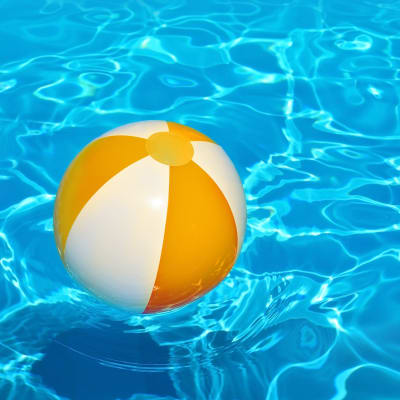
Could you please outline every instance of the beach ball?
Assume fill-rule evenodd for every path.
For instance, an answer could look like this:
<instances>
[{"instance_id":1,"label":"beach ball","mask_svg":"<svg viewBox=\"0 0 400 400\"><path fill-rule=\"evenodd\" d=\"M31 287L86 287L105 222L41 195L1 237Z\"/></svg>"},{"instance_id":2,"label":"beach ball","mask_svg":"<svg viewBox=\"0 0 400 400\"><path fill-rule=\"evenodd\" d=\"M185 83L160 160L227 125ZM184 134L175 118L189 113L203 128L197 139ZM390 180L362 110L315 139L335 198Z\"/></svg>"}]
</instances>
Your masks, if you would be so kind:
<instances>
[{"instance_id":1,"label":"beach ball","mask_svg":"<svg viewBox=\"0 0 400 400\"><path fill-rule=\"evenodd\" d=\"M241 182L235 167L222 148L207 136L189 127L174 122L156 121L144 121L123 126L110 131L91 142L78 154L67 169L57 192L54 215L54 231L58 250L67 269L75 279L95 295L109 303L139 313L151 313L169 310L190 303L212 289L227 276L238 256L243 240L246 221L245 199Z\"/></svg>"}]
</instances>

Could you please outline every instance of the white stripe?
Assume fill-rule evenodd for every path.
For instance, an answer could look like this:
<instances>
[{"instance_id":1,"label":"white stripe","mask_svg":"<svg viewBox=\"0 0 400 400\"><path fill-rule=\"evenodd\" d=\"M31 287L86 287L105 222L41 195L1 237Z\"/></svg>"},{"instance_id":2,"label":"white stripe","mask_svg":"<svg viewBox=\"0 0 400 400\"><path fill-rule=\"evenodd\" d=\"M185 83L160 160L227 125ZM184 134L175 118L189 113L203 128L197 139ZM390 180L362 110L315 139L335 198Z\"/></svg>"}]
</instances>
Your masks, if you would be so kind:
<instances>
[{"instance_id":1,"label":"white stripe","mask_svg":"<svg viewBox=\"0 0 400 400\"><path fill-rule=\"evenodd\" d=\"M107 132L99 137L102 137L120 135L140 137L145 139L149 137L153 134L159 132L169 132L168 126L166 121L151 120L149 121L142 121L124 125Z\"/></svg>"},{"instance_id":2,"label":"white stripe","mask_svg":"<svg viewBox=\"0 0 400 400\"><path fill-rule=\"evenodd\" d=\"M243 241L246 225L246 205L243 187L238 174L232 162L225 152L220 146L210 142L193 141L194 152L193 161L197 163L216 183L223 193L232 211L236 224L238 236L238 246L239 252Z\"/></svg>"},{"instance_id":3,"label":"white stripe","mask_svg":"<svg viewBox=\"0 0 400 400\"><path fill-rule=\"evenodd\" d=\"M169 185L169 166L156 162L150 157L145 157L121 171L102 186L93 196L84 207L73 224L66 242L65 261L70 272L86 287L105 300L119 306L131 309L136 312L143 312L147 305L155 282L161 255L167 214Z\"/></svg>"}]
</instances>

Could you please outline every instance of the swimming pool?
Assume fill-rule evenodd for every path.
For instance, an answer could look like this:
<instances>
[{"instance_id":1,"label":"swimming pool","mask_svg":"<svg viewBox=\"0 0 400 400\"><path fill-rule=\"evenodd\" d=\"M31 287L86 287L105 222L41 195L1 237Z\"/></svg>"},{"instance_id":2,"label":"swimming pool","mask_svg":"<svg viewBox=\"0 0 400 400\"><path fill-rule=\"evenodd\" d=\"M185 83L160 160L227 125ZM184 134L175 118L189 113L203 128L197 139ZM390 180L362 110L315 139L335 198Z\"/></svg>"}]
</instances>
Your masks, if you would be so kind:
<instances>
[{"instance_id":1,"label":"swimming pool","mask_svg":"<svg viewBox=\"0 0 400 400\"><path fill-rule=\"evenodd\" d=\"M400 399L400 131L399 127L400 63L400 3L396 0L286 0L163 0L114 2L110 0L49 0L36 2L4 0L0 2L0 303L0 399L143 400L157 399L242 400ZM192 126L221 144L237 166L246 191L248 211L247 235L241 255L230 275L217 288L194 304L163 315L134 316L107 306L86 293L66 274L53 240L52 217L56 188L70 160L91 140L115 126L147 119L171 120Z\"/></svg>"}]
</instances>

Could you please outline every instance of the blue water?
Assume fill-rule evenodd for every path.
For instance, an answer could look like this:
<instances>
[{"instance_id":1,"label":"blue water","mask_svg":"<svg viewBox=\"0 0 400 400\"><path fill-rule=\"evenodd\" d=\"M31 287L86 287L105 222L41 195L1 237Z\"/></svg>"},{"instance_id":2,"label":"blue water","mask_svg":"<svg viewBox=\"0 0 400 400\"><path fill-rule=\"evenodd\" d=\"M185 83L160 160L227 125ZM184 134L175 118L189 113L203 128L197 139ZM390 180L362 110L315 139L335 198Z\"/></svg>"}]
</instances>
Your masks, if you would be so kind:
<instances>
[{"instance_id":1,"label":"blue water","mask_svg":"<svg viewBox=\"0 0 400 400\"><path fill-rule=\"evenodd\" d=\"M400 400L400 144L399 106L400 90L400 2L396 0L133 0L124 2L109 0L0 0L0 400L152 400L157 399L220 400ZM187 124L207 134L224 147L236 165L244 183L248 207L247 233L241 256L230 275L216 289L195 303L164 315L134 316L105 305L88 294L68 276L57 253L52 230L52 215L56 190L67 165L86 143L115 126L147 119L169 120Z\"/></svg>"}]
</instances>

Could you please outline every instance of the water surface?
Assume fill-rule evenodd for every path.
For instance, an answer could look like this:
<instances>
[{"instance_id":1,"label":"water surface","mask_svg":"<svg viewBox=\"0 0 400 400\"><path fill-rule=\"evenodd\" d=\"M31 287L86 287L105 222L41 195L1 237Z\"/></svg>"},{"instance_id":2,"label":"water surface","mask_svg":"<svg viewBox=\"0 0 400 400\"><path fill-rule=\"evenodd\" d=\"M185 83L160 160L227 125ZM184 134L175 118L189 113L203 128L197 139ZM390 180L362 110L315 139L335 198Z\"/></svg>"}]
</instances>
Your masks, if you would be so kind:
<instances>
[{"instance_id":1,"label":"water surface","mask_svg":"<svg viewBox=\"0 0 400 400\"><path fill-rule=\"evenodd\" d=\"M400 399L400 155L399 100L400 90L400 3L396 0L245 0L154 0L148 1L76 0L1 0L0 9L0 399L25 400L152 400L157 399L220 400L357 400ZM105 305L88 294L68 276L57 253L52 233L52 214L57 187L68 164L84 145L112 127L146 119L172 120L194 127L221 144L236 164L247 194L248 226L242 253L230 275L213 291L192 305L163 315L134 316Z\"/></svg>"}]
</instances>

